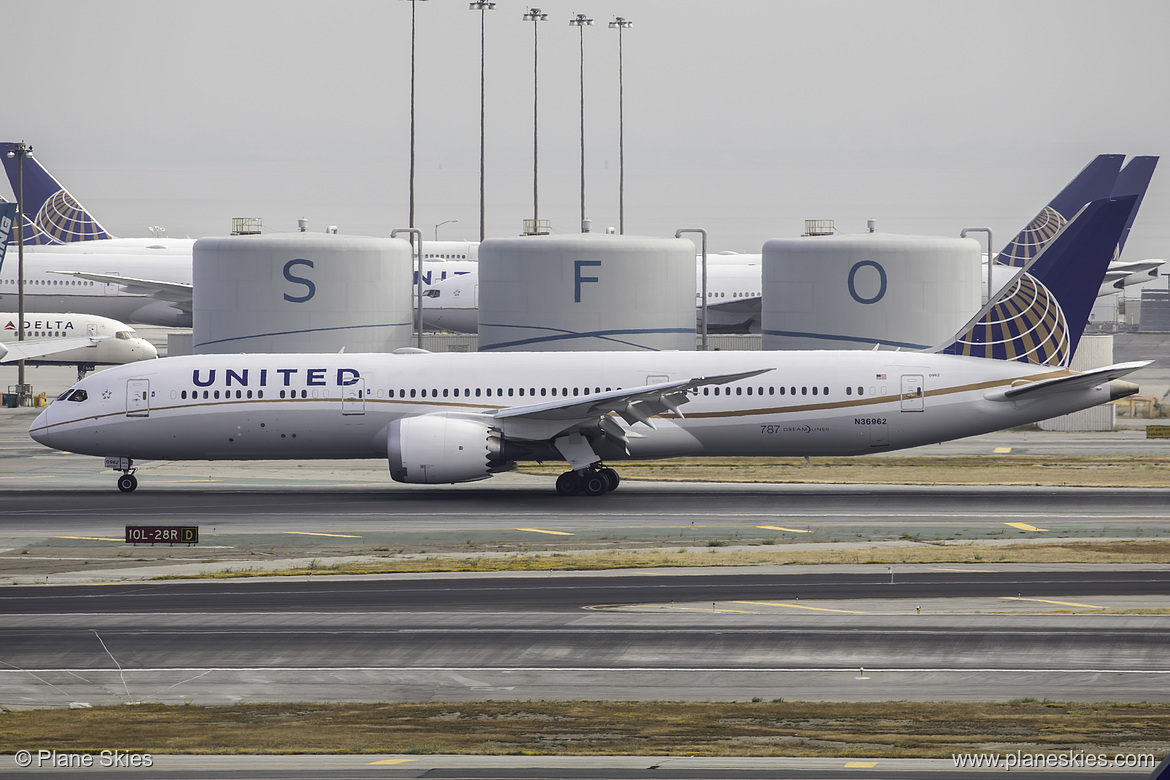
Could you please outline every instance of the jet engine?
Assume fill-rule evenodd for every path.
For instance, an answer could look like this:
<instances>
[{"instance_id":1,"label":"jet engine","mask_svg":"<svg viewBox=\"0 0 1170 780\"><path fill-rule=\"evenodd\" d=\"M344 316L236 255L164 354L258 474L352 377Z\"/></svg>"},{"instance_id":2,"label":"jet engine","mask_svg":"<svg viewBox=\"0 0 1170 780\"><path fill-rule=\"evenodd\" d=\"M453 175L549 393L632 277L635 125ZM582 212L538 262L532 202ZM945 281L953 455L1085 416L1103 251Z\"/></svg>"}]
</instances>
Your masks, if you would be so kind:
<instances>
[{"instance_id":1,"label":"jet engine","mask_svg":"<svg viewBox=\"0 0 1170 780\"><path fill-rule=\"evenodd\" d=\"M395 481L407 483L449 483L473 481L487 478L503 465L501 439L491 426L481 421L442 415L427 415L400 419L391 423L387 430L387 449L390 474Z\"/></svg>"}]
</instances>

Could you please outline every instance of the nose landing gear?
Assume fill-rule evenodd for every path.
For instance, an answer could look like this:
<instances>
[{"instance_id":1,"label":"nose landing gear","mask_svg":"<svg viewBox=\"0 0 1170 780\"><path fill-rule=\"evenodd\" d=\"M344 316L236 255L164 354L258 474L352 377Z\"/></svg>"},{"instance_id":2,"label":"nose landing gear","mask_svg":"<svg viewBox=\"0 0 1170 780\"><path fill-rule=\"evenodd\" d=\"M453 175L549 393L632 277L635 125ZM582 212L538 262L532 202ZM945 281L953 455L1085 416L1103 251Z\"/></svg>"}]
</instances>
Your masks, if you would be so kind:
<instances>
[{"instance_id":1,"label":"nose landing gear","mask_svg":"<svg viewBox=\"0 0 1170 780\"><path fill-rule=\"evenodd\" d=\"M620 477L616 471L611 468L597 464L596 466L578 471L567 471L560 475L556 482L556 488L559 495L576 495L582 493L595 496L602 495L615 489L620 483Z\"/></svg>"},{"instance_id":2,"label":"nose landing gear","mask_svg":"<svg viewBox=\"0 0 1170 780\"><path fill-rule=\"evenodd\" d=\"M114 470L122 471L122 475L118 478L117 483L118 489L123 492L131 492L136 489L138 482L134 474L136 470L133 466L133 462L131 458L111 457L105 459L105 466Z\"/></svg>"}]
</instances>

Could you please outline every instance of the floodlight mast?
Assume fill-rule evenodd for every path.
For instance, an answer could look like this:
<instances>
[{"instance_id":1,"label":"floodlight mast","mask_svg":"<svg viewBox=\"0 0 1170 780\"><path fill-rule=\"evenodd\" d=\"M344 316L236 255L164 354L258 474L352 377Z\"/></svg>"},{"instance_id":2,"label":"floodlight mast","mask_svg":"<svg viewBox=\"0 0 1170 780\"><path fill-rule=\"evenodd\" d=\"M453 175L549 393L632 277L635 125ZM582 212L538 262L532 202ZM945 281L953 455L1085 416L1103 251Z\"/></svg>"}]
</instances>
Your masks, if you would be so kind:
<instances>
[{"instance_id":1,"label":"floodlight mast","mask_svg":"<svg viewBox=\"0 0 1170 780\"><path fill-rule=\"evenodd\" d=\"M624 65L623 58L622 35L624 29L632 28L632 21L622 17L616 17L609 24L610 29L618 29L619 41L619 233L624 234L624 80L623 73Z\"/></svg>"},{"instance_id":2,"label":"floodlight mast","mask_svg":"<svg viewBox=\"0 0 1170 780\"><path fill-rule=\"evenodd\" d=\"M569 20L569 24L579 27L580 47L580 147L581 169L580 181L581 189L581 229L583 233L588 232L588 225L586 215L585 190L586 186L585 177L585 131L584 108L584 37L583 33L584 27L593 25L593 20L582 13L578 13Z\"/></svg>"},{"instance_id":3,"label":"floodlight mast","mask_svg":"<svg viewBox=\"0 0 1170 780\"><path fill-rule=\"evenodd\" d=\"M13 148L8 153L8 158L17 158L17 216L16 220L18 255L18 341L25 341L25 285L24 262L24 233L23 229L24 219L23 196L23 159L32 152L32 147L21 141L13 144ZM25 360L21 359L18 363L18 393L21 404L25 403L26 396L32 395L25 384Z\"/></svg>"},{"instance_id":4,"label":"floodlight mast","mask_svg":"<svg viewBox=\"0 0 1170 780\"><path fill-rule=\"evenodd\" d=\"M523 14L523 20L533 22L534 36L533 118L533 170L533 221L534 231L539 231L538 198L538 62L538 23L547 20L547 13L543 13L540 8L533 7Z\"/></svg>"},{"instance_id":5,"label":"floodlight mast","mask_svg":"<svg viewBox=\"0 0 1170 780\"><path fill-rule=\"evenodd\" d=\"M481 127L480 148L480 241L485 240L485 55L485 23L486 11L495 9L496 3L485 0L475 0L469 3L469 10L478 10L481 14L481 86L480 94L481 102L481 110L480 123Z\"/></svg>"},{"instance_id":6,"label":"floodlight mast","mask_svg":"<svg viewBox=\"0 0 1170 780\"><path fill-rule=\"evenodd\" d=\"M410 0L411 6L411 67L410 90L410 159L409 182L409 224L412 229L415 224L415 141L416 137L415 128L415 7L417 0Z\"/></svg>"}]
</instances>

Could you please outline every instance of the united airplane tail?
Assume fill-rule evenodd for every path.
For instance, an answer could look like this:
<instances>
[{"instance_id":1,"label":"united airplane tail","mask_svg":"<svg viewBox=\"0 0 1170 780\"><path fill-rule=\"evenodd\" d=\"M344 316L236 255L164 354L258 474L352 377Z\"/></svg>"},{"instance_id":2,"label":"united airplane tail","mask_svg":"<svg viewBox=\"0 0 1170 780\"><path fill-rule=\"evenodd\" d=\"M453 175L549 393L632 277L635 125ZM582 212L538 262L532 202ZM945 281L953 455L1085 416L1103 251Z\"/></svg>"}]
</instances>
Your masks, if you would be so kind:
<instances>
[{"instance_id":1,"label":"united airplane tail","mask_svg":"<svg viewBox=\"0 0 1170 780\"><path fill-rule=\"evenodd\" d=\"M0 200L0 272L2 272L6 251L13 233L14 222L16 218L17 204Z\"/></svg>"},{"instance_id":2,"label":"united airplane tail","mask_svg":"<svg viewBox=\"0 0 1170 780\"><path fill-rule=\"evenodd\" d=\"M1022 267L1037 254L1054 235L1086 204L1092 200L1109 197L1113 192L1125 155L1115 154L1098 155L1052 199L1047 206L1012 239L994 259L995 264Z\"/></svg>"},{"instance_id":3,"label":"united airplane tail","mask_svg":"<svg viewBox=\"0 0 1170 780\"><path fill-rule=\"evenodd\" d=\"M1134 208L1137 196L1124 197L1099 199L1089 203L1045 245L1043 249L949 342L933 351L944 354L963 355L1067 368L1076 349L1118 241Z\"/></svg>"},{"instance_id":4,"label":"united airplane tail","mask_svg":"<svg viewBox=\"0 0 1170 780\"><path fill-rule=\"evenodd\" d=\"M1121 171L1118 175L1111 193L1112 197L1136 196L1136 200L1119 240L1117 248L1117 255L1121 254L1132 225L1136 217L1158 161L1158 156L1139 156L1132 159Z\"/></svg>"},{"instance_id":5,"label":"united airplane tail","mask_svg":"<svg viewBox=\"0 0 1170 780\"><path fill-rule=\"evenodd\" d=\"M24 204L24 245L57 245L81 241L112 238L109 234L85 208L30 154L25 154L22 162L17 155L8 156L17 146L12 142L0 142L0 158L3 162L14 193L22 186Z\"/></svg>"}]
</instances>

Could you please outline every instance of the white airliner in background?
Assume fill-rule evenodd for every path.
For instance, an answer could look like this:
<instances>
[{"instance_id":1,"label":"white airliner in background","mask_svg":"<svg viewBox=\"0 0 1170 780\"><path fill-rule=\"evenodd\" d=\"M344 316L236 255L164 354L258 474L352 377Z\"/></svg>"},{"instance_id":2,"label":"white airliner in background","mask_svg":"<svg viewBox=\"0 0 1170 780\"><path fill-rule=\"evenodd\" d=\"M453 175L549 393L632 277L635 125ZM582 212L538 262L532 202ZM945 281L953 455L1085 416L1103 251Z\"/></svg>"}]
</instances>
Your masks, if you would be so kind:
<instances>
[{"instance_id":1,"label":"white airliner in background","mask_svg":"<svg viewBox=\"0 0 1170 780\"><path fill-rule=\"evenodd\" d=\"M605 461L690 455L849 455L898 449L994 431L1082 409L1137 392L1137 386L1117 379L1149 363L1125 363L1078 374L1067 368L1134 198L1090 202L955 338L931 352L832 351L529 353L219 355L177 357L109 369L76 383L43 412L29 430L35 441L62 450L105 457L124 492L137 488L133 459L208 460L386 458L392 479L412 483L452 483L483 479L525 460L565 460L570 466L555 483L561 494L602 494L617 487L620 478Z\"/></svg>"},{"instance_id":2,"label":"white airliner in background","mask_svg":"<svg viewBox=\"0 0 1170 780\"><path fill-rule=\"evenodd\" d=\"M761 278L760 255L714 255L708 258L708 333L758 333L760 329L761 307ZM424 323L429 327L461 333L476 333L478 329L478 264L470 264L467 268L456 271L445 279L436 282L423 292ZM696 318L701 321L701 268L696 268Z\"/></svg>"},{"instance_id":3,"label":"white airliner in background","mask_svg":"<svg viewBox=\"0 0 1170 780\"><path fill-rule=\"evenodd\" d=\"M158 358L155 347L122 322L95 315L69 313L63 314L25 314L25 341L18 341L19 321L16 312L0 312L0 364L25 360L35 364L77 365L80 377L97 365L117 365Z\"/></svg>"},{"instance_id":4,"label":"white airliner in background","mask_svg":"<svg viewBox=\"0 0 1170 780\"><path fill-rule=\"evenodd\" d=\"M25 254L25 310L46 313L87 313L143 324L172 327L191 327L192 305L192 256L195 239L160 236L145 238L115 238L30 154L23 162L25 209L24 232ZM423 287L473 265L478 256L478 241L423 241ZM10 263L0 268L0 308L17 308L17 263ZM16 162L6 154L15 147L12 142L0 142L0 157L16 190Z\"/></svg>"}]
</instances>

